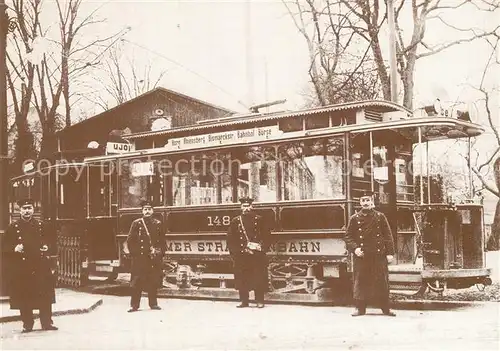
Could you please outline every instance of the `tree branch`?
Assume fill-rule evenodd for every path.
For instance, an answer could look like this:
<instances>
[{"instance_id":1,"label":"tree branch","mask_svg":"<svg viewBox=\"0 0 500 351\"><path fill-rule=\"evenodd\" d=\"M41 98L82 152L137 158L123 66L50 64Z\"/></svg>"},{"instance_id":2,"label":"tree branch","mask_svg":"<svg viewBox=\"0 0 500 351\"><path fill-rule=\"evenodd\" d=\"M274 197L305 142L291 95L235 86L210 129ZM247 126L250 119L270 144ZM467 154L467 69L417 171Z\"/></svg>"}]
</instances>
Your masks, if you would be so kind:
<instances>
[{"instance_id":1,"label":"tree branch","mask_svg":"<svg viewBox=\"0 0 500 351\"><path fill-rule=\"evenodd\" d=\"M483 38L494 35L495 36L499 36L495 33L500 27L499 25L494 31L478 34L468 38L456 40L449 43L443 44L438 45L434 47L430 47L426 46L429 48L430 52L418 54L416 55L417 59L433 55L453 46L464 43L471 42L477 39L482 38Z\"/></svg>"}]
</instances>

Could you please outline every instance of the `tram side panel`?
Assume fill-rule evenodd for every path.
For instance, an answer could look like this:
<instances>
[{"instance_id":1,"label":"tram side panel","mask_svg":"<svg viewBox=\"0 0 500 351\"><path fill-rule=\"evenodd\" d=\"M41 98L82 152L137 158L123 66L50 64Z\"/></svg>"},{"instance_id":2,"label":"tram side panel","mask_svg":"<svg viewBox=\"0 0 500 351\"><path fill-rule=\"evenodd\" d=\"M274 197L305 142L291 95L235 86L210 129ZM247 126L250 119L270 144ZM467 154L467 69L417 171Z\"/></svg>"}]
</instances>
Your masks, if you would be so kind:
<instances>
[{"instance_id":1,"label":"tram side panel","mask_svg":"<svg viewBox=\"0 0 500 351\"><path fill-rule=\"evenodd\" d=\"M269 264L270 292L287 300L284 294L315 294L329 288L339 288L339 281L350 287L350 278L347 272L347 253L343 239L344 209L340 204L295 206L259 205L256 210L272 228L272 240L268 254ZM231 219L240 213L239 207L228 208L208 209L169 209L166 224L165 286L171 289L194 288L198 287L211 288L233 288L232 263L226 243L226 232Z\"/></svg>"}]
</instances>

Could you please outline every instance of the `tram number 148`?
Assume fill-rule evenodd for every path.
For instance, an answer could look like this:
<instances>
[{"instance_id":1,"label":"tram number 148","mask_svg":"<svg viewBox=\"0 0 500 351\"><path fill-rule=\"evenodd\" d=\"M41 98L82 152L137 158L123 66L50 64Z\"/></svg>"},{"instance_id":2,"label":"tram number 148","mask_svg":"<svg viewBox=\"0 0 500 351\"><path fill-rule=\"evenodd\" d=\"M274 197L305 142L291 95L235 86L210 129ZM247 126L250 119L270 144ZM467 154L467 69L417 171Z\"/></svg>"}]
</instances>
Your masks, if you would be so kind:
<instances>
[{"instance_id":1,"label":"tram number 148","mask_svg":"<svg viewBox=\"0 0 500 351\"><path fill-rule=\"evenodd\" d=\"M208 225L209 227L216 226L228 226L230 225L231 217L227 215L225 216L207 216Z\"/></svg>"}]
</instances>

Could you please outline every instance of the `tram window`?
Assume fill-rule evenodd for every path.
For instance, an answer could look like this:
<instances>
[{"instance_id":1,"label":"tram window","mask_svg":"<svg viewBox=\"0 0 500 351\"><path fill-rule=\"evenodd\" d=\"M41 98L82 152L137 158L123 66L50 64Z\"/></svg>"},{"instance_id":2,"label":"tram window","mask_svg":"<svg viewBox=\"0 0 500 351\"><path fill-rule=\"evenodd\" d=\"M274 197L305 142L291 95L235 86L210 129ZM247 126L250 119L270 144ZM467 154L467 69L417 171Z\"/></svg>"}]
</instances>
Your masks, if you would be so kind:
<instances>
[{"instance_id":1,"label":"tram window","mask_svg":"<svg viewBox=\"0 0 500 351\"><path fill-rule=\"evenodd\" d=\"M237 177L238 197L251 197L257 202L275 202L277 199L276 150L274 146L253 146L239 149L233 153L234 157L233 161L238 161L238 173Z\"/></svg>"},{"instance_id":2,"label":"tram window","mask_svg":"<svg viewBox=\"0 0 500 351\"><path fill-rule=\"evenodd\" d=\"M85 215L85 204L82 200L84 196L82 180L82 169L79 167L71 167L67 166L65 167L59 167L54 170L59 173L58 174L57 218L60 219L71 219L80 218Z\"/></svg>"},{"instance_id":3,"label":"tram window","mask_svg":"<svg viewBox=\"0 0 500 351\"><path fill-rule=\"evenodd\" d=\"M37 175L33 177L32 185L30 188L30 198L33 199L35 212L39 212L41 207L41 180L39 175Z\"/></svg>"},{"instance_id":4,"label":"tram window","mask_svg":"<svg viewBox=\"0 0 500 351\"><path fill-rule=\"evenodd\" d=\"M389 203L388 181L389 183L388 170L388 159L387 150L386 146L373 146L373 169L374 189L378 196L379 203Z\"/></svg>"},{"instance_id":5,"label":"tram window","mask_svg":"<svg viewBox=\"0 0 500 351\"><path fill-rule=\"evenodd\" d=\"M329 127L329 115L325 113L325 114L316 115L308 116L305 121L306 129L306 130L322 128L326 128Z\"/></svg>"},{"instance_id":6,"label":"tram window","mask_svg":"<svg viewBox=\"0 0 500 351\"><path fill-rule=\"evenodd\" d=\"M159 206L163 205L163 178L158 169L157 161L145 161L139 162L131 160L133 161L122 162L120 166L122 175L120 179L121 183L121 207L126 208L139 207L142 200L146 199L152 202L154 206Z\"/></svg>"},{"instance_id":7,"label":"tram window","mask_svg":"<svg viewBox=\"0 0 500 351\"><path fill-rule=\"evenodd\" d=\"M51 217L49 213L52 213L50 203L51 205L50 198L50 186L49 184L50 178L49 174L44 174L40 177L41 185L41 207L42 217L47 219Z\"/></svg>"},{"instance_id":8,"label":"tram window","mask_svg":"<svg viewBox=\"0 0 500 351\"><path fill-rule=\"evenodd\" d=\"M282 190L281 200L285 201L294 200L319 199L340 199L345 197L345 191L343 165L343 159L344 149L343 138L332 137L312 140L289 143L281 145L279 149L279 156L281 167L281 176L280 182Z\"/></svg>"},{"instance_id":9,"label":"tram window","mask_svg":"<svg viewBox=\"0 0 500 351\"><path fill-rule=\"evenodd\" d=\"M12 182L11 185L12 196L11 197L11 209L16 212L18 212L19 208L17 205L17 201L24 198L31 198L34 202L34 208L35 212L39 212L41 207L40 196L40 178L37 176L31 176L22 178Z\"/></svg>"},{"instance_id":10,"label":"tram window","mask_svg":"<svg viewBox=\"0 0 500 351\"><path fill-rule=\"evenodd\" d=\"M371 164L370 151L369 138L367 134L360 134L351 138L351 158L350 171L352 176L351 180L352 194L353 198L358 198L363 191L367 190L371 190Z\"/></svg>"},{"instance_id":11,"label":"tram window","mask_svg":"<svg viewBox=\"0 0 500 351\"><path fill-rule=\"evenodd\" d=\"M411 163L412 157L411 145L409 142L405 145L400 145L396 147L395 173L396 175L396 185L397 201L406 201L413 202L414 200L413 173L412 175Z\"/></svg>"},{"instance_id":12,"label":"tram window","mask_svg":"<svg viewBox=\"0 0 500 351\"><path fill-rule=\"evenodd\" d=\"M303 118L288 118L281 120L279 123L279 128L284 132L289 132L300 131L304 129L303 122Z\"/></svg>"},{"instance_id":13,"label":"tram window","mask_svg":"<svg viewBox=\"0 0 500 351\"><path fill-rule=\"evenodd\" d=\"M105 164L101 165L88 165L88 205L88 216L92 217L99 216L110 216L111 184L112 175L110 173L112 169L109 164Z\"/></svg>"},{"instance_id":14,"label":"tram window","mask_svg":"<svg viewBox=\"0 0 500 351\"><path fill-rule=\"evenodd\" d=\"M232 186L230 172L230 160L228 154L212 152L201 154L193 154L186 157L176 159L174 163L174 172L172 176L172 190L173 206L206 205L232 202Z\"/></svg>"}]
</instances>

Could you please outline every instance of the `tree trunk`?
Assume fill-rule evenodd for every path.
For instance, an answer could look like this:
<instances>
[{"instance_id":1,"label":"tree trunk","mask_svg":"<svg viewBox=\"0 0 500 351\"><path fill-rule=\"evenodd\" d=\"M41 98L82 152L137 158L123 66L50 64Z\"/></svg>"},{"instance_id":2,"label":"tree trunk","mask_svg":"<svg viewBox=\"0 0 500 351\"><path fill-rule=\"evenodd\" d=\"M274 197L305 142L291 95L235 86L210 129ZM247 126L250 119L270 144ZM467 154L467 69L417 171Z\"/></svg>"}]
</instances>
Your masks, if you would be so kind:
<instances>
[{"instance_id":1,"label":"tree trunk","mask_svg":"<svg viewBox=\"0 0 500 351\"><path fill-rule=\"evenodd\" d=\"M373 33L373 35L371 30L370 32L371 42L370 44L374 57L377 68L378 73L382 87L383 95L384 99L389 101L391 100L390 83L390 79L387 73L387 69L384 62L381 50L377 32Z\"/></svg>"},{"instance_id":2,"label":"tree trunk","mask_svg":"<svg viewBox=\"0 0 500 351\"><path fill-rule=\"evenodd\" d=\"M71 110L69 92L69 79L68 64L67 59L63 58L62 65L62 72L61 77L63 89L63 94L65 101L65 127L67 127L71 126Z\"/></svg>"},{"instance_id":3,"label":"tree trunk","mask_svg":"<svg viewBox=\"0 0 500 351\"><path fill-rule=\"evenodd\" d=\"M57 147L55 135L56 128L55 123L55 106L49 110L49 111L46 117L44 118L45 122L43 126L43 133L42 138L39 155L40 158L50 158L53 154L53 153L57 151Z\"/></svg>"},{"instance_id":4,"label":"tree trunk","mask_svg":"<svg viewBox=\"0 0 500 351\"><path fill-rule=\"evenodd\" d=\"M410 55L410 57L406 64L405 70L402 74L402 79L404 91L403 102L403 106L412 111L413 111L414 84L414 75L415 71L416 61L415 55Z\"/></svg>"},{"instance_id":5,"label":"tree trunk","mask_svg":"<svg viewBox=\"0 0 500 351\"><path fill-rule=\"evenodd\" d=\"M14 143L15 151L15 157L13 169L16 175L22 174L23 169L22 168L23 162L30 160L36 161L37 156L36 151L34 143L34 137L32 132L30 131L26 121L24 121L17 125L17 137Z\"/></svg>"},{"instance_id":6,"label":"tree trunk","mask_svg":"<svg viewBox=\"0 0 500 351\"><path fill-rule=\"evenodd\" d=\"M497 204L493 222L491 235L488 241L487 246L488 250L500 250L500 199L499 197ZM495 162L493 167L494 169L494 175L496 184L498 189L500 190L500 156Z\"/></svg>"}]
</instances>

